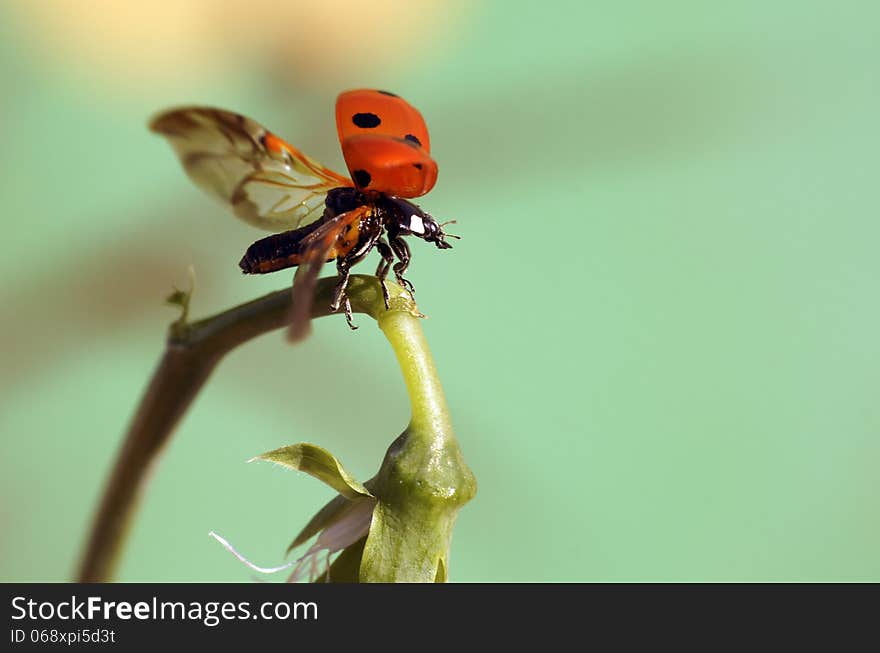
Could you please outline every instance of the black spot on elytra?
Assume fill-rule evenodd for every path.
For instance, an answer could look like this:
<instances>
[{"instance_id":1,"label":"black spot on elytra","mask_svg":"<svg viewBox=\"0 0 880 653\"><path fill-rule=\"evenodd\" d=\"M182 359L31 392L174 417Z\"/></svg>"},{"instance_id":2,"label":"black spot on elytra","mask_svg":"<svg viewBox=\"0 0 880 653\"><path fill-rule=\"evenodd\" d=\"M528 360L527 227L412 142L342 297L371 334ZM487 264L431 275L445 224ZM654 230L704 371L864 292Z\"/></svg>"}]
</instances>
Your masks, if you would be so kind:
<instances>
[{"instance_id":1,"label":"black spot on elytra","mask_svg":"<svg viewBox=\"0 0 880 653\"><path fill-rule=\"evenodd\" d=\"M375 128L381 124L381 119L375 113L364 112L366 113L357 113L352 116L352 121L355 126L366 129Z\"/></svg>"},{"instance_id":2,"label":"black spot on elytra","mask_svg":"<svg viewBox=\"0 0 880 653\"><path fill-rule=\"evenodd\" d=\"M400 97L396 94L388 91L382 90L381 90L376 91L381 94L393 97Z\"/></svg>"},{"instance_id":3,"label":"black spot on elytra","mask_svg":"<svg viewBox=\"0 0 880 653\"><path fill-rule=\"evenodd\" d=\"M414 163L413 166L417 169L421 170L423 166L421 163Z\"/></svg>"},{"instance_id":4,"label":"black spot on elytra","mask_svg":"<svg viewBox=\"0 0 880 653\"><path fill-rule=\"evenodd\" d=\"M364 188L370 185L371 179L371 175L365 170L360 169L352 172L352 177L358 187Z\"/></svg>"},{"instance_id":5,"label":"black spot on elytra","mask_svg":"<svg viewBox=\"0 0 880 653\"><path fill-rule=\"evenodd\" d=\"M419 146L421 146L421 142L420 141L416 136L411 134L407 134L404 138L405 138L405 140L409 141Z\"/></svg>"}]
</instances>

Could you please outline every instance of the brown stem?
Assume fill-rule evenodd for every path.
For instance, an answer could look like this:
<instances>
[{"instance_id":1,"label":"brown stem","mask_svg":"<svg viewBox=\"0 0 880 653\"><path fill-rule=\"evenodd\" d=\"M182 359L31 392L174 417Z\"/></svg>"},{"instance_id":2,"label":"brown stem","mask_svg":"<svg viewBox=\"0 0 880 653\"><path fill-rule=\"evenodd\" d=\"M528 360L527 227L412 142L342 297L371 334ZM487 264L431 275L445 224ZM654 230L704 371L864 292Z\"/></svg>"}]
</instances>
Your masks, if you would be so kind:
<instances>
[{"instance_id":1,"label":"brown stem","mask_svg":"<svg viewBox=\"0 0 880 653\"><path fill-rule=\"evenodd\" d=\"M150 473L178 423L223 356L239 345L267 332L287 325L291 304L291 290L284 289L192 324L174 323L170 330L164 353L128 430L103 494L77 573L78 582L104 582L113 580L129 524L149 479ZM354 311L372 314L381 291L375 277L352 276L348 291ZM312 309L312 318L329 315L330 296L337 279L328 278L318 281Z\"/></svg>"}]
</instances>

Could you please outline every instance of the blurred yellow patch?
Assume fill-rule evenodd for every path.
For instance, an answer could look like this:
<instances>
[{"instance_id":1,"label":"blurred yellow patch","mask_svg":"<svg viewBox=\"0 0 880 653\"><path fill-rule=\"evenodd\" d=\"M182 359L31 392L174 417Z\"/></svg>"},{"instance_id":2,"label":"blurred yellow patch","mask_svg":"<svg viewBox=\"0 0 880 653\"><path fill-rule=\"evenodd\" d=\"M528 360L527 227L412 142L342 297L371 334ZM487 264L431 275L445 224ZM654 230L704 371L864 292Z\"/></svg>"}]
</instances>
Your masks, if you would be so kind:
<instances>
[{"instance_id":1,"label":"blurred yellow patch","mask_svg":"<svg viewBox=\"0 0 880 653\"><path fill-rule=\"evenodd\" d=\"M442 43L455 18L471 5L451 0L301 0L294 2L255 0L120 1L116 0L34 0L10 5L7 10L30 30L39 51L69 70L129 86L135 92L139 83L178 85L202 76L228 74L244 67L260 69L301 82L334 84L343 77L371 77L420 64L436 55L431 46Z\"/></svg>"}]
</instances>

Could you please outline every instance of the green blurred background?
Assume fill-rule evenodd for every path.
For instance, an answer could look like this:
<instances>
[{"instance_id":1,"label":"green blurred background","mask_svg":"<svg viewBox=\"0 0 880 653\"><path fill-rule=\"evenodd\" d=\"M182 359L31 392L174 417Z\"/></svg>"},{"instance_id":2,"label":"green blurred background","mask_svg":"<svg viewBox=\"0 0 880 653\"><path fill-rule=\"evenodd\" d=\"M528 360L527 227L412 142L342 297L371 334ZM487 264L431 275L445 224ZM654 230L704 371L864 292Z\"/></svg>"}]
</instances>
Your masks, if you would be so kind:
<instances>
[{"instance_id":1,"label":"green blurred background","mask_svg":"<svg viewBox=\"0 0 880 653\"><path fill-rule=\"evenodd\" d=\"M419 107L428 122L441 177L422 205L441 219L457 218L462 241L444 253L416 240L411 274L466 458L480 481L478 496L462 512L455 532L450 573L452 581L880 580L880 350L878 153L880 149L880 11L876 2L478 2L408 1L274 3L266 0L162 3L19 0L0 4L0 194L3 210L0 513L0 579L26 581L69 579L117 446L161 351L166 326L177 315L162 299L196 267L195 316L206 315L289 284L288 272L251 279L236 269L244 248L263 234L239 222L189 184L167 144L147 132L145 122L159 108L190 102L218 105L251 115L331 167L344 170L332 121L336 92L362 86L392 89ZM277 332L253 342L226 359L184 420L154 477L122 563L121 581L249 581L252 574L206 535L214 528L261 565L278 563L289 540L332 492L307 476L244 461L260 452L303 440L326 446L362 479L371 476L409 416L403 385L389 346L366 316L353 334L340 317L320 320L309 342L291 349Z\"/></svg>"}]
</instances>

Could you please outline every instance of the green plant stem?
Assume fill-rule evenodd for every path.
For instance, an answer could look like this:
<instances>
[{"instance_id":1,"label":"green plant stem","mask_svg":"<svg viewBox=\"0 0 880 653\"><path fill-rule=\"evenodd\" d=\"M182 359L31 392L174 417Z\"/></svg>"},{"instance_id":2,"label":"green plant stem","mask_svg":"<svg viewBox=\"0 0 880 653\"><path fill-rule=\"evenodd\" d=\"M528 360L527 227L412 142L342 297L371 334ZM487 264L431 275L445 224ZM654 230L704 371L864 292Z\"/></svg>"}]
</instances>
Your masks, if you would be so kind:
<instances>
[{"instance_id":1,"label":"green plant stem","mask_svg":"<svg viewBox=\"0 0 880 653\"><path fill-rule=\"evenodd\" d=\"M176 322L171 326L163 355L127 432L101 499L76 575L79 582L105 582L114 578L129 525L145 489L152 470L182 417L217 365L228 352L255 337L287 325L291 304L291 292L287 288L194 323ZM415 307L404 290L393 284L389 284L392 294L390 311L385 311L379 282L373 277L352 275L348 289L353 311L377 317L389 313L416 314ZM325 278L318 281L312 311L312 318L329 315L330 298L336 283L336 278Z\"/></svg>"},{"instance_id":2,"label":"green plant stem","mask_svg":"<svg viewBox=\"0 0 880 653\"><path fill-rule=\"evenodd\" d=\"M454 436L445 397L429 347L417 318L406 312L390 311L378 316L378 324L391 345L398 360L411 403L412 415L410 429L425 437L430 434L433 446L447 445Z\"/></svg>"},{"instance_id":3,"label":"green plant stem","mask_svg":"<svg viewBox=\"0 0 880 653\"><path fill-rule=\"evenodd\" d=\"M410 425L389 447L379 472L366 485L377 500L371 529L363 550L358 581L363 582L445 582L452 533L459 509L476 494L476 480L464 460L453 430L445 398L430 351L418 320L412 313L389 311L378 315L378 324L395 352L407 387L412 409Z\"/></svg>"}]
</instances>

